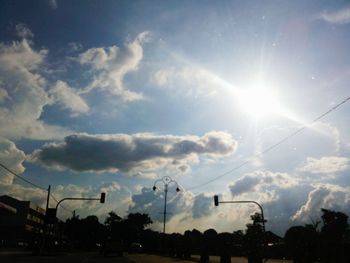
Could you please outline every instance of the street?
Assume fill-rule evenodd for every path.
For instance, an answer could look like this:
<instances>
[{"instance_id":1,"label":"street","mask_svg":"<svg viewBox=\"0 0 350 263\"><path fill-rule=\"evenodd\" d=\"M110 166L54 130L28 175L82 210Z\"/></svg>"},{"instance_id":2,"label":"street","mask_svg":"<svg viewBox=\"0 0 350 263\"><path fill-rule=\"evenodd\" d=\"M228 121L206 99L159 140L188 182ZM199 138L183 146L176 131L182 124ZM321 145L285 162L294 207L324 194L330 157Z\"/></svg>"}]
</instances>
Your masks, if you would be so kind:
<instances>
[{"instance_id":1,"label":"street","mask_svg":"<svg viewBox=\"0 0 350 263\"><path fill-rule=\"evenodd\" d=\"M0 253L0 262L5 263L32 263L30 262L41 263L47 262L54 263L87 263L109 262L120 263L130 263L134 262L125 257L112 256L104 257L96 252L76 252L74 253L63 253L55 255L39 256L34 256L29 253Z\"/></svg>"},{"instance_id":2,"label":"street","mask_svg":"<svg viewBox=\"0 0 350 263\"><path fill-rule=\"evenodd\" d=\"M0 261L3 263L42 263L46 262L55 263L62 263L60 262L69 263L96 263L100 262L129 263L172 263L176 262L181 263L188 263L199 262L199 256L193 256L191 260L182 260L175 258L165 257L156 255L138 254L125 254L123 257L113 256L104 257L96 252L85 252L63 253L54 255L44 256L33 256L29 253L23 252L14 252L8 253L4 252L0 252ZM247 263L247 260L244 258L232 257L232 263ZM266 261L272 263L290 263L293 261L285 260L271 260ZM220 263L220 257L215 256L210 256L210 262L215 263Z\"/></svg>"}]
</instances>

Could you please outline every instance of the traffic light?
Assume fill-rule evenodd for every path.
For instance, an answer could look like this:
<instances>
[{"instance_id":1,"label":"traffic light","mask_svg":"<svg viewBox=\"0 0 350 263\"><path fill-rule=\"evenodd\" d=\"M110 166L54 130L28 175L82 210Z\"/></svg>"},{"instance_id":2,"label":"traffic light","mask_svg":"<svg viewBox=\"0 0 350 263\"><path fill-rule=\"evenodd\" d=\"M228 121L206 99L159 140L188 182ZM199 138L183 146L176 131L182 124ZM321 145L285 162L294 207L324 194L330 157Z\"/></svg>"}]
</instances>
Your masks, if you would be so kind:
<instances>
[{"instance_id":1,"label":"traffic light","mask_svg":"<svg viewBox=\"0 0 350 263\"><path fill-rule=\"evenodd\" d=\"M105 203L105 199L106 193L101 193L100 202L101 203Z\"/></svg>"},{"instance_id":2,"label":"traffic light","mask_svg":"<svg viewBox=\"0 0 350 263\"><path fill-rule=\"evenodd\" d=\"M214 195L214 204L215 206L219 206L219 199L218 195Z\"/></svg>"}]
</instances>

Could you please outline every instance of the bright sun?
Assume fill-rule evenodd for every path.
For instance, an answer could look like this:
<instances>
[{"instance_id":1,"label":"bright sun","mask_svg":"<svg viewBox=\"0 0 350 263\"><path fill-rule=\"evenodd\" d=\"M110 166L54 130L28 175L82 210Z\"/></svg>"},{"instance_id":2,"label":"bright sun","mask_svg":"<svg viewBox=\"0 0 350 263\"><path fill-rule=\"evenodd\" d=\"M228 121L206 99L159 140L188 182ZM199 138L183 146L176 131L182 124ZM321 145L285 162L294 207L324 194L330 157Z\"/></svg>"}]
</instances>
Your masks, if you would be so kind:
<instances>
[{"instance_id":1,"label":"bright sun","mask_svg":"<svg viewBox=\"0 0 350 263\"><path fill-rule=\"evenodd\" d=\"M276 97L272 92L272 91L267 89L263 87L258 87L256 88L252 88L241 91L238 94L239 101L240 107L254 117L259 118L267 117L271 115L279 115L283 114L283 110L281 105Z\"/></svg>"}]
</instances>

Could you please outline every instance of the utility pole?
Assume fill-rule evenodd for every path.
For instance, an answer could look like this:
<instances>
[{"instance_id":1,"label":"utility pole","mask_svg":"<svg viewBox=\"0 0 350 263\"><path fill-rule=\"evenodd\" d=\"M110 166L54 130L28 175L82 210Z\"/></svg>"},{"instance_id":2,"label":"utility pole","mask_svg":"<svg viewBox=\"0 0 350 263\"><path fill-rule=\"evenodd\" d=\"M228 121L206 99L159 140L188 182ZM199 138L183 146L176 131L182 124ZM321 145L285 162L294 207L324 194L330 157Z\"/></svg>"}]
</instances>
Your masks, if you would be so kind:
<instances>
[{"instance_id":1,"label":"utility pole","mask_svg":"<svg viewBox=\"0 0 350 263\"><path fill-rule=\"evenodd\" d=\"M47 213L49 207L50 193L51 189L51 185L49 185L48 188L47 192L48 191L47 197L46 208L45 214L46 213Z\"/></svg>"}]
</instances>

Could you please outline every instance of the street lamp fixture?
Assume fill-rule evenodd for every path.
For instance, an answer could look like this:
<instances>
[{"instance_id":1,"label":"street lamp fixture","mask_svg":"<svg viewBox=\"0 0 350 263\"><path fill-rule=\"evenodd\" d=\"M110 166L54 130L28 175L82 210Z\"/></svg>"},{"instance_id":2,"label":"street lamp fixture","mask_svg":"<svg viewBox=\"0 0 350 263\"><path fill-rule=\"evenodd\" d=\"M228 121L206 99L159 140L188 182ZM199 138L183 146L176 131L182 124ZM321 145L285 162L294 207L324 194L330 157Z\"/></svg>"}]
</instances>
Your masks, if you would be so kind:
<instances>
[{"instance_id":1,"label":"street lamp fixture","mask_svg":"<svg viewBox=\"0 0 350 263\"><path fill-rule=\"evenodd\" d=\"M165 234L166 226L166 221L167 207L166 209L167 203L167 197L168 189L169 185L173 184L176 185L176 192L179 192L180 190L178 183L170 177L169 176L165 176L160 179L159 179L154 182L153 191L155 191L158 189L156 185L156 184L160 184L159 183L164 185L164 202L163 221L163 234Z\"/></svg>"}]
</instances>

